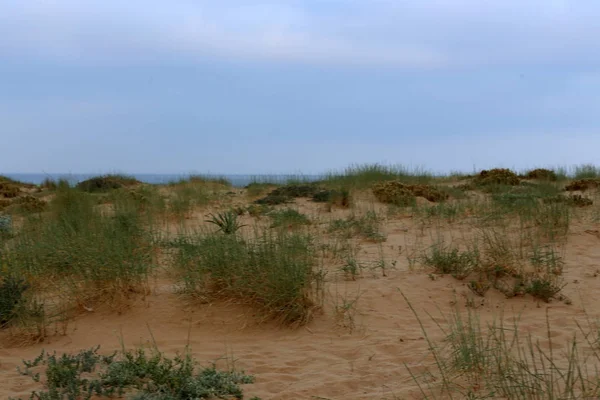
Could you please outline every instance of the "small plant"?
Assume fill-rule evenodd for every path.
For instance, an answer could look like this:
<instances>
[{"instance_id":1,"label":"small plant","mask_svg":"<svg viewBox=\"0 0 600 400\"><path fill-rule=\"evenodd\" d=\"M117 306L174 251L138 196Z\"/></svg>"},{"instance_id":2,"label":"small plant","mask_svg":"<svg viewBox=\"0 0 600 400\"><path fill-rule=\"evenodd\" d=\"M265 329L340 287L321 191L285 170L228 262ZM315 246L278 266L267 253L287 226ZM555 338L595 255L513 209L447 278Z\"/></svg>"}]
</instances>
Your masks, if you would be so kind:
<instances>
[{"instance_id":1,"label":"small plant","mask_svg":"<svg viewBox=\"0 0 600 400\"><path fill-rule=\"evenodd\" d=\"M544 274L542 275L534 276L526 283L525 288L525 292L529 294L546 302L548 302L554 297L563 289L564 285L559 285L556 277L549 274Z\"/></svg>"},{"instance_id":2,"label":"small plant","mask_svg":"<svg viewBox=\"0 0 600 400\"><path fill-rule=\"evenodd\" d=\"M486 295L484 294L490 289L491 285L487 280L474 280L469 282L468 287L476 294L482 297Z\"/></svg>"},{"instance_id":3,"label":"small plant","mask_svg":"<svg viewBox=\"0 0 600 400\"><path fill-rule=\"evenodd\" d=\"M345 264L345 265L340 268L343 273L345 274L346 278L355 281L356 279L360 274L362 267L355 259L348 259Z\"/></svg>"},{"instance_id":4,"label":"small plant","mask_svg":"<svg viewBox=\"0 0 600 400\"><path fill-rule=\"evenodd\" d=\"M245 226L239 223L238 216L235 212L231 211L225 212L216 214L218 215L209 214L210 219L204 221L218 226L220 231L221 231L225 234L232 234L236 233L239 229Z\"/></svg>"}]
</instances>

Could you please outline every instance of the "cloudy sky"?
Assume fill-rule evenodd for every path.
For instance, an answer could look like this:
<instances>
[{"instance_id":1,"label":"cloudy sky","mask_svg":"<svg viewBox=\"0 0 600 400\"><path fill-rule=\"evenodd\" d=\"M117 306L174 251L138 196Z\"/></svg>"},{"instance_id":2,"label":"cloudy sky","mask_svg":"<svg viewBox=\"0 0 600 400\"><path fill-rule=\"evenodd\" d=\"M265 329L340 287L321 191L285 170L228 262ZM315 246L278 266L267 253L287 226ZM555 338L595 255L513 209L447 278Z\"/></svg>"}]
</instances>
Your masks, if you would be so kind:
<instances>
[{"instance_id":1,"label":"cloudy sky","mask_svg":"<svg viewBox=\"0 0 600 400\"><path fill-rule=\"evenodd\" d=\"M467 170L496 166L520 168L600 162L600 3L596 0L297 0L260 1L244 0L101 0L0 0L0 172L89 172L174 173L197 172L230 173L314 173L358 163L376 162L420 166L436 171Z\"/></svg>"}]
</instances>

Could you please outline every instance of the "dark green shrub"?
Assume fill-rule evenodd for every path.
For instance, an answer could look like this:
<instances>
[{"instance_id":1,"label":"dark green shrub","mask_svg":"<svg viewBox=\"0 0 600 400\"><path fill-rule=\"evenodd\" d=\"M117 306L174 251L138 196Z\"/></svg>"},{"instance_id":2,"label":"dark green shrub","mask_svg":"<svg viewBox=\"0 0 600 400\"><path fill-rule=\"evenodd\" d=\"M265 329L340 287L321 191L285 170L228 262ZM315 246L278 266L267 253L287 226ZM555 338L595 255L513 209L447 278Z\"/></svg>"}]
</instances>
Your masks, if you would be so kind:
<instances>
[{"instance_id":1,"label":"dark green shrub","mask_svg":"<svg viewBox=\"0 0 600 400\"><path fill-rule=\"evenodd\" d=\"M36 382L43 382L47 390L32 393L31 399L52 400L73 399L90 399L99 396L112 398L117 397L122 398L126 393L130 399L177 400L228 398L243 399L243 393L240 385L254 383L254 377L235 371L219 371L213 363L212 367L197 369L196 363L188 352L171 359L156 351L148 355L142 348L135 351L125 351L104 356L97 353L100 346L74 354L64 354L60 356L43 352L36 359L24 362L25 369L19 371L24 375L29 376ZM41 374L35 371L43 367L45 379L41 379Z\"/></svg>"},{"instance_id":2,"label":"dark green shrub","mask_svg":"<svg viewBox=\"0 0 600 400\"><path fill-rule=\"evenodd\" d=\"M89 193L107 192L111 190L117 189L134 185L141 183L133 177L121 175L105 175L91 178L78 183L76 188Z\"/></svg>"},{"instance_id":3,"label":"dark green shrub","mask_svg":"<svg viewBox=\"0 0 600 400\"><path fill-rule=\"evenodd\" d=\"M556 181L558 178L557 174L554 171L546 169L539 168L537 169L531 170L526 173L525 176L526 179L530 179L550 181Z\"/></svg>"},{"instance_id":4,"label":"dark green shrub","mask_svg":"<svg viewBox=\"0 0 600 400\"><path fill-rule=\"evenodd\" d=\"M496 168L497 169L485 170L481 171L475 178L473 182L478 186L497 185L515 186L520 184L519 177L515 173L508 169L504 169Z\"/></svg>"},{"instance_id":5,"label":"dark green shrub","mask_svg":"<svg viewBox=\"0 0 600 400\"><path fill-rule=\"evenodd\" d=\"M0 278L0 328L7 326L15 316L14 312L22 301L25 293L30 287L23 279L19 279L12 277Z\"/></svg>"}]
</instances>

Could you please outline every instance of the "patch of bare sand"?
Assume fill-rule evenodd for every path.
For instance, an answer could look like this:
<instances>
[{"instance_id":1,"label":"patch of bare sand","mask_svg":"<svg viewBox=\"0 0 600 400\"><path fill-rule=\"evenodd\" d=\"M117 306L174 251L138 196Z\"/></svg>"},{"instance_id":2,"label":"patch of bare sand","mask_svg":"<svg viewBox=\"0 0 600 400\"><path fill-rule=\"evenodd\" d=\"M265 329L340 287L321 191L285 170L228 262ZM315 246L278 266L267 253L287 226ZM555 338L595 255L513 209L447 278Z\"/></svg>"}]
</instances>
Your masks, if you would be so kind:
<instances>
[{"instance_id":1,"label":"patch of bare sand","mask_svg":"<svg viewBox=\"0 0 600 400\"><path fill-rule=\"evenodd\" d=\"M121 337L127 347L152 344L153 337L161 351L172 356L189 344L194 358L207 363L224 356L234 357L237 367L255 376L257 383L243 387L247 398L258 396L264 399L366 399L421 398L420 393L404 365L417 374L424 373L433 363L420 327L399 291L405 294L420 315L432 340L441 342L444 336L436 324L444 324L444 317L456 304L464 306L464 298L471 295L464 283L447 276L431 280L423 270L411 270L406 254L413 240L429 241L430 235L420 232L411 218L399 218L384 224L388 239L383 245L361 243L362 259L377 259L383 249L385 259L397 261L396 267L383 275L377 271L366 272L355 281L346 281L338 274L331 274L327 286L328 294L324 311L305 327L293 330L269 324L258 325L252 311L234 304L215 304L191 305L173 293L169 285L156 285L152 294L121 315L104 311L91 312L78 318L70 324L66 335L51 337L44 343L26 347L10 347L6 331L0 337L0 342L5 344L0 350L0 398L25 397L40 386L15 372L22 359L33 359L41 351L74 352L100 344L103 353L121 349ZM528 296L508 299L496 291L489 291L484 299L477 298L476 306L483 319L497 318L502 310L507 321L520 312L522 330L543 337L546 333L546 307L548 311L555 350L563 350L577 328L574 320L583 321L587 314L592 319L600 317L600 276L600 240L586 231L600 229L598 224L578 222L572 224L566 251L565 280L568 284L563 291L573 302L570 306L558 301L548 304L539 302ZM335 304L358 298L352 318L352 331L336 317ZM300 201L298 206L303 212L311 211L314 216L323 216L319 206ZM349 215L350 210L336 210L336 217ZM470 229L453 225L445 229Z\"/></svg>"}]
</instances>

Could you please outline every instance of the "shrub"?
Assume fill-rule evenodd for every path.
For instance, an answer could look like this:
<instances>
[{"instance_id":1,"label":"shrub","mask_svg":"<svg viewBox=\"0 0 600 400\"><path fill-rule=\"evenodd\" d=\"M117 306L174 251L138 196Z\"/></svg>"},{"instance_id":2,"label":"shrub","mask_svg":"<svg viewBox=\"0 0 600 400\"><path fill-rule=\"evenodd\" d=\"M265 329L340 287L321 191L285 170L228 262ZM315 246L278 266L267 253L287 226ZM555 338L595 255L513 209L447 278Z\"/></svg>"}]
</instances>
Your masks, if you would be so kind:
<instances>
[{"instance_id":1,"label":"shrub","mask_svg":"<svg viewBox=\"0 0 600 400\"><path fill-rule=\"evenodd\" d=\"M2 196L5 198L14 198L18 196L21 192L20 187L17 185L13 183L4 181L0 181L0 196Z\"/></svg>"},{"instance_id":2,"label":"shrub","mask_svg":"<svg viewBox=\"0 0 600 400\"><path fill-rule=\"evenodd\" d=\"M350 206L350 192L348 189L332 190L323 189L315 193L311 199L315 202L324 202L337 205L344 208Z\"/></svg>"},{"instance_id":3,"label":"shrub","mask_svg":"<svg viewBox=\"0 0 600 400\"><path fill-rule=\"evenodd\" d=\"M600 179L592 178L588 178L586 179L582 179L576 180L572 182L565 187L565 191L585 191L589 189L598 188L600 185Z\"/></svg>"},{"instance_id":4,"label":"shrub","mask_svg":"<svg viewBox=\"0 0 600 400\"><path fill-rule=\"evenodd\" d=\"M415 195L408 189L406 185L398 181L390 181L377 183L372 187L373 193L378 200L384 203L393 204L399 206L408 206L415 203Z\"/></svg>"},{"instance_id":5,"label":"shrub","mask_svg":"<svg viewBox=\"0 0 600 400\"><path fill-rule=\"evenodd\" d=\"M133 177L121 175L104 175L102 176L96 176L78 183L75 187L83 191L91 193L104 192L129 186L135 185L141 183Z\"/></svg>"},{"instance_id":6,"label":"shrub","mask_svg":"<svg viewBox=\"0 0 600 400\"><path fill-rule=\"evenodd\" d=\"M515 173L508 169L492 169L490 170L483 170L475 177L474 182L477 186L496 185L502 185L515 186L520 184L520 181L518 177Z\"/></svg>"},{"instance_id":7,"label":"shrub","mask_svg":"<svg viewBox=\"0 0 600 400\"><path fill-rule=\"evenodd\" d=\"M277 196L285 196L294 198L303 197L311 197L321 189L316 184L290 184L277 188L270 192L270 195Z\"/></svg>"},{"instance_id":8,"label":"shrub","mask_svg":"<svg viewBox=\"0 0 600 400\"><path fill-rule=\"evenodd\" d=\"M31 398L52 400L69 399L89 399L93 396L120 397L127 393L131 399L176 400L227 398L243 399L243 393L240 385L254 383L254 377L235 371L219 371L214 364L210 367L197 370L195 361L188 352L170 360L157 350L148 355L142 348L135 351L123 351L106 356L98 354L99 346L73 354L65 354L59 356L42 352L36 359L24 362L25 369L20 371L22 375L30 376L36 382L41 382L40 373L33 372L41 367L45 367L44 373L45 377L44 382L47 390L32 393Z\"/></svg>"},{"instance_id":9,"label":"shrub","mask_svg":"<svg viewBox=\"0 0 600 400\"><path fill-rule=\"evenodd\" d=\"M557 174L554 171L547 169L538 168L538 169L531 170L526 173L525 176L526 179L530 179L550 181L556 181L558 178Z\"/></svg>"},{"instance_id":10,"label":"shrub","mask_svg":"<svg viewBox=\"0 0 600 400\"><path fill-rule=\"evenodd\" d=\"M388 181L386 182L381 182L373 185L372 190L377 199L382 202L402 206L413 205L415 197L423 197L432 202L436 202L443 201L449 198L449 194L431 185L420 184L410 185L404 184L399 181Z\"/></svg>"}]
</instances>

